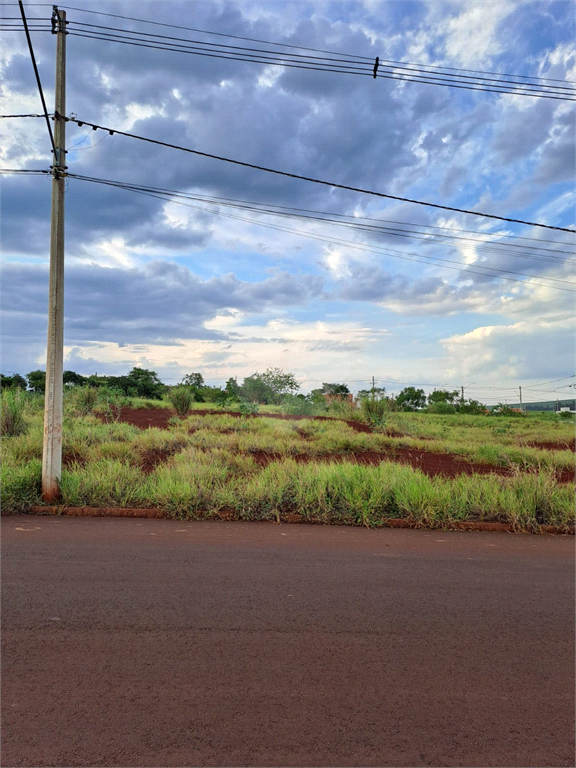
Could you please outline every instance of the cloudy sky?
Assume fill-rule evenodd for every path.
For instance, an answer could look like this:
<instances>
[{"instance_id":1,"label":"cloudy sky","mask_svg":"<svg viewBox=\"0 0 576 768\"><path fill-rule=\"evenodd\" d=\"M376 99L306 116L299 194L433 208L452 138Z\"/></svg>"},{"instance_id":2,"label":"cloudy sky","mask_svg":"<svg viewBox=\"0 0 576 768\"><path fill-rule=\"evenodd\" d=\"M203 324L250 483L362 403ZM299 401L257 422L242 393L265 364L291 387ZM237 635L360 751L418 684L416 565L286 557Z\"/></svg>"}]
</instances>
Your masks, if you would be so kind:
<instances>
[{"instance_id":1,"label":"cloudy sky","mask_svg":"<svg viewBox=\"0 0 576 768\"><path fill-rule=\"evenodd\" d=\"M192 199L162 198L72 178L67 181L66 213L65 368L82 373L123 374L136 364L154 370L170 385L195 370L215 385L275 366L296 374L305 392L327 381L347 382L353 391L367 386L372 376L392 393L408 385L466 387L466 394L488 403L515 399L519 384L527 401L570 395L574 371L574 238L570 233L476 216L343 190L205 158L68 122L66 131L70 173L187 193ZM564 228L574 229L574 101L458 88L442 85L203 56L69 34L67 38L67 113L81 120L248 163L386 194ZM576 80L574 2L418 2L413 0L337 2L106 1L77 0L67 14L70 32L109 35L111 29L136 32L225 45L336 59L361 56L370 70L374 59L450 68L459 76L472 72L530 76L544 88ZM11 174L2 179L2 372L27 373L45 363L51 179L47 176ZM23 31L3 33L3 114L40 113L41 104ZM51 163L49 138L43 118L2 119L2 167L13 169L47 169ZM46 31L31 32L49 112L54 104L55 37ZM24 3L29 18L49 21L52 6ZM3 17L18 17L18 6L2 4Z\"/></svg>"}]
</instances>

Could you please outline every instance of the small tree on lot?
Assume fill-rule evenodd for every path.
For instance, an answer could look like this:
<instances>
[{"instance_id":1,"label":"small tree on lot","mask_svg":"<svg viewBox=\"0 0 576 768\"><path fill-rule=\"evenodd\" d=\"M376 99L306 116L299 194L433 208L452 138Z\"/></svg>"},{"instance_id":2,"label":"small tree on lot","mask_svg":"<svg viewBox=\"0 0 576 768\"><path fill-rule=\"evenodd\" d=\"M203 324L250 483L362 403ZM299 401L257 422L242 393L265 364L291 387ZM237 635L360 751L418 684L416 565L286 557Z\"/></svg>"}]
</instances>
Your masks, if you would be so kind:
<instances>
[{"instance_id":1,"label":"small tree on lot","mask_svg":"<svg viewBox=\"0 0 576 768\"><path fill-rule=\"evenodd\" d=\"M417 389L414 387L408 387L403 389L396 398L396 403L401 410L409 411L413 411L424 407L426 403L426 397L423 389Z\"/></svg>"},{"instance_id":2,"label":"small tree on lot","mask_svg":"<svg viewBox=\"0 0 576 768\"><path fill-rule=\"evenodd\" d=\"M323 383L322 387L311 391L311 398L318 399L323 397L326 395L333 397L346 397L350 394L350 390L346 384L334 383Z\"/></svg>"},{"instance_id":3,"label":"small tree on lot","mask_svg":"<svg viewBox=\"0 0 576 768\"><path fill-rule=\"evenodd\" d=\"M228 399L238 401L241 399L241 388L238 384L235 378L230 377L226 383L225 387L225 391Z\"/></svg>"},{"instance_id":4,"label":"small tree on lot","mask_svg":"<svg viewBox=\"0 0 576 768\"><path fill-rule=\"evenodd\" d=\"M448 403L453 404L458 397L458 390L449 391L447 390L434 390L428 397L428 401L429 405L433 405L439 403Z\"/></svg>"},{"instance_id":5,"label":"small tree on lot","mask_svg":"<svg viewBox=\"0 0 576 768\"><path fill-rule=\"evenodd\" d=\"M186 375L182 380L181 385L190 387L199 388L204 386L204 381L202 373L195 372Z\"/></svg>"},{"instance_id":6,"label":"small tree on lot","mask_svg":"<svg viewBox=\"0 0 576 768\"><path fill-rule=\"evenodd\" d=\"M28 388L32 391L38 393L45 393L46 377L46 372L41 370L36 370L26 374L26 379L28 384Z\"/></svg>"},{"instance_id":7,"label":"small tree on lot","mask_svg":"<svg viewBox=\"0 0 576 768\"><path fill-rule=\"evenodd\" d=\"M280 403L283 396L295 392L301 387L292 373L286 373L282 370L278 368L268 368L261 376L262 380L270 389L272 393L274 403Z\"/></svg>"},{"instance_id":8,"label":"small tree on lot","mask_svg":"<svg viewBox=\"0 0 576 768\"><path fill-rule=\"evenodd\" d=\"M286 373L278 368L268 368L263 374L257 373L244 379L241 389L242 396L248 401L253 403L272 404L277 404L281 403L283 396L289 394L294 393L300 386L292 373Z\"/></svg>"}]
</instances>

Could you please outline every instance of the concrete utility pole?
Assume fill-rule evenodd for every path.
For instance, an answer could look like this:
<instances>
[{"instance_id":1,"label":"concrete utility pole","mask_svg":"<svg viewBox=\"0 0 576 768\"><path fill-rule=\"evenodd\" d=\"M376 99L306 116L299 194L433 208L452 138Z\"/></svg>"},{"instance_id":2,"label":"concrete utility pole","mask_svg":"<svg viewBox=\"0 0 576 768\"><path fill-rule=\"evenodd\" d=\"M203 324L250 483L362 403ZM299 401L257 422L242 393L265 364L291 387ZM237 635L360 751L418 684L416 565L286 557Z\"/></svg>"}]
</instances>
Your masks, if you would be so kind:
<instances>
[{"instance_id":1,"label":"concrete utility pole","mask_svg":"<svg viewBox=\"0 0 576 768\"><path fill-rule=\"evenodd\" d=\"M519 393L520 409L523 413L522 393L521 386L519 386Z\"/></svg>"},{"instance_id":2,"label":"concrete utility pole","mask_svg":"<svg viewBox=\"0 0 576 768\"><path fill-rule=\"evenodd\" d=\"M59 486L62 462L63 345L64 297L64 212L66 157L65 142L66 86L66 12L55 8L54 16L57 38L54 137L56 152L53 162L49 292L46 375L42 475L42 496L45 501L55 501L59 496Z\"/></svg>"}]
</instances>

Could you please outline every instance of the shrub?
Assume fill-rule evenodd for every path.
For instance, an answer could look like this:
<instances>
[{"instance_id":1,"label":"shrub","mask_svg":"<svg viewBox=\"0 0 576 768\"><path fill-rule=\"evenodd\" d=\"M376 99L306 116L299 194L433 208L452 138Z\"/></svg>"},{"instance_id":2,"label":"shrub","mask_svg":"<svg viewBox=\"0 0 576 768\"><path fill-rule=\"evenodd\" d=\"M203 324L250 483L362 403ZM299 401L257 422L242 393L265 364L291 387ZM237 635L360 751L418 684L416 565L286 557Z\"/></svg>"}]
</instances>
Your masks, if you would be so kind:
<instances>
[{"instance_id":1,"label":"shrub","mask_svg":"<svg viewBox=\"0 0 576 768\"><path fill-rule=\"evenodd\" d=\"M245 417L254 416L258 411L258 405L259 404L247 401L242 401L239 405L239 410L241 414Z\"/></svg>"},{"instance_id":2,"label":"shrub","mask_svg":"<svg viewBox=\"0 0 576 768\"><path fill-rule=\"evenodd\" d=\"M27 429L27 423L24 418L25 402L25 396L21 389L14 388L3 391L2 395L1 410L1 434L7 436L13 437L25 433Z\"/></svg>"},{"instance_id":3,"label":"shrub","mask_svg":"<svg viewBox=\"0 0 576 768\"><path fill-rule=\"evenodd\" d=\"M282 411L287 414L296 415L311 415L314 409L314 405L312 401L303 395L286 394L282 399Z\"/></svg>"},{"instance_id":4,"label":"shrub","mask_svg":"<svg viewBox=\"0 0 576 768\"><path fill-rule=\"evenodd\" d=\"M130 401L123 395L122 391L114 387L104 386L98 389L98 402L94 409L104 420L106 423L117 422L120 416L122 406L126 404Z\"/></svg>"},{"instance_id":5,"label":"shrub","mask_svg":"<svg viewBox=\"0 0 576 768\"><path fill-rule=\"evenodd\" d=\"M360 404L360 410L366 421L375 426L382 426L390 410L390 405L387 399L383 398L366 397L361 399Z\"/></svg>"},{"instance_id":6,"label":"shrub","mask_svg":"<svg viewBox=\"0 0 576 768\"><path fill-rule=\"evenodd\" d=\"M99 398L99 389L89 386L75 386L68 396L72 408L77 415L84 416L90 414L95 408Z\"/></svg>"},{"instance_id":7,"label":"shrub","mask_svg":"<svg viewBox=\"0 0 576 768\"><path fill-rule=\"evenodd\" d=\"M437 402L427 406L426 411L428 413L439 414L443 415L452 414L456 413L456 407L450 403L446 402Z\"/></svg>"},{"instance_id":8,"label":"shrub","mask_svg":"<svg viewBox=\"0 0 576 768\"><path fill-rule=\"evenodd\" d=\"M170 390L168 394L168 398L177 414L180 418L184 418L192 411L192 404L194 401L194 394L191 388L187 386L179 386Z\"/></svg>"}]
</instances>

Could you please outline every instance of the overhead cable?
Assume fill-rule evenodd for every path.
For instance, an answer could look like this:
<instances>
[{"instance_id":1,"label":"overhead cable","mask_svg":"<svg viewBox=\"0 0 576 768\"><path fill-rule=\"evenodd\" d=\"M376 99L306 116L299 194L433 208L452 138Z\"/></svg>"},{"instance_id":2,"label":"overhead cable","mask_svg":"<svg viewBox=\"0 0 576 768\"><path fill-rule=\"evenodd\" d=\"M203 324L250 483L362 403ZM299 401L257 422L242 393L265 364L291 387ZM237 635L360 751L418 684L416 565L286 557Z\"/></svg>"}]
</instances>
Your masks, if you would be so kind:
<instances>
[{"instance_id":1,"label":"overhead cable","mask_svg":"<svg viewBox=\"0 0 576 768\"><path fill-rule=\"evenodd\" d=\"M58 155L55 145L54 138L42 87L31 40L22 0L18 0L23 23L26 34L27 41L35 75L40 97L44 111L44 115L47 126L53 153L54 163L56 163Z\"/></svg>"},{"instance_id":2,"label":"overhead cable","mask_svg":"<svg viewBox=\"0 0 576 768\"><path fill-rule=\"evenodd\" d=\"M373 196L421 205L434 208L462 213L480 217L554 230L574 233L573 229L549 225L490 214L417 200L359 188L270 168L209 153L141 136L128 132L107 127L70 117L66 117L65 120L76 123L81 126L85 124L93 128L107 131L110 135L117 134L147 142L152 144L182 151L199 156L265 172L331 187Z\"/></svg>"},{"instance_id":3,"label":"overhead cable","mask_svg":"<svg viewBox=\"0 0 576 768\"><path fill-rule=\"evenodd\" d=\"M196 28L145 19L114 14L63 5L63 8L70 10L143 23L150 25L187 31L209 35L269 45L291 49L310 51L316 53L326 53L332 55L363 60L373 63L374 57L335 51L266 40ZM571 82L557 78L545 78L534 76L492 72L444 66L413 64L401 61L384 59L380 57L379 64L389 64L403 66L410 66L435 70L440 69L458 73L463 72L482 75L493 75L499 77L505 77L546 82Z\"/></svg>"},{"instance_id":4,"label":"overhead cable","mask_svg":"<svg viewBox=\"0 0 576 768\"><path fill-rule=\"evenodd\" d=\"M475 264L470 265L448 259L432 256L424 256L384 247L376 248L338 238L324 236L267 223L259 222L236 215L219 211L218 215L285 232L324 242L339 244L359 250L387 255L409 261L413 261L434 266L444 266L448 264L457 264L457 267L449 266L445 267L461 272L476 274L484 277L499 278L516 282L524 283L525 281L505 276L513 274L538 280L546 280L576 286L576 283L560 279L533 275L511 270L506 270ZM148 196L170 201L171 198L156 192L145 191L133 185L69 173L69 177L84 181L99 183L124 189ZM573 289L542 283L531 283L543 287L566 291L574 293ZM177 203L200 210L208 210L176 200Z\"/></svg>"},{"instance_id":5,"label":"overhead cable","mask_svg":"<svg viewBox=\"0 0 576 768\"><path fill-rule=\"evenodd\" d=\"M426 70L414 65L380 63L376 74L372 63L351 59L339 59L251 48L178 38L84 24L80 22L72 22L68 29L70 35L86 38L150 48L230 60L335 73L360 75L398 80L406 80L436 85L444 85L472 90L549 98L557 100L576 100L576 92L572 85L543 85L538 83L518 82L485 76L457 75L439 69Z\"/></svg>"}]
</instances>

